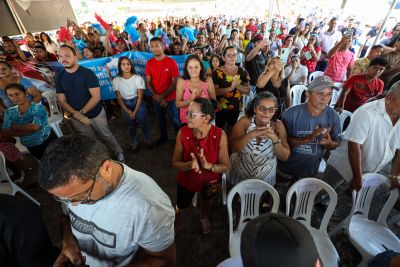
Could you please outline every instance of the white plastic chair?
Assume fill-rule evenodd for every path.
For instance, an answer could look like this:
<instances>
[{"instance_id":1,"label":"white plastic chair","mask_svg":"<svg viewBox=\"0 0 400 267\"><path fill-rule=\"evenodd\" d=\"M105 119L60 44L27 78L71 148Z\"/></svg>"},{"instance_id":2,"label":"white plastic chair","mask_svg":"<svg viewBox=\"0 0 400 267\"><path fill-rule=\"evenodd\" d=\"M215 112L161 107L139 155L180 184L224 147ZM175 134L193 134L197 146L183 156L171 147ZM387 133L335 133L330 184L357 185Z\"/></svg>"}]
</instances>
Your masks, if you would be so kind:
<instances>
[{"instance_id":1,"label":"white plastic chair","mask_svg":"<svg viewBox=\"0 0 400 267\"><path fill-rule=\"evenodd\" d=\"M339 115L340 123L340 127L342 134L344 131L344 124L347 118L351 118L352 114L352 113L346 110L343 110Z\"/></svg>"},{"instance_id":2,"label":"white plastic chair","mask_svg":"<svg viewBox=\"0 0 400 267\"><path fill-rule=\"evenodd\" d=\"M301 99L303 92L305 92L307 89L307 87L303 85L294 85L290 90L290 95L292 100L292 104L293 106L301 104Z\"/></svg>"},{"instance_id":3,"label":"white plastic chair","mask_svg":"<svg viewBox=\"0 0 400 267\"><path fill-rule=\"evenodd\" d=\"M227 203L229 222L229 249L231 257L240 257L240 250L241 234L247 223L249 221L259 216L260 199L264 192L268 191L268 193L272 196L273 202L271 212L275 213L278 212L279 204L280 201L278 192L269 184L259 179L248 179L242 181L234 186L228 194ZM232 204L234 197L237 193L240 198L241 210L236 231L233 231L233 217Z\"/></svg>"},{"instance_id":4,"label":"white plastic chair","mask_svg":"<svg viewBox=\"0 0 400 267\"><path fill-rule=\"evenodd\" d=\"M379 186L383 184L390 188L390 181L383 175L375 173L363 174L362 188L356 195L350 219L345 220L344 227L348 229L349 238L351 242L362 255L362 260L359 266L367 266L369 260L376 255L389 249L397 252L400 251L400 241L394 233L387 227L387 217L397 200L399 195L398 189L396 188L390 191L389 197L383 207L377 220L375 221L368 219L368 216L374 193Z\"/></svg>"},{"instance_id":5,"label":"white plastic chair","mask_svg":"<svg viewBox=\"0 0 400 267\"><path fill-rule=\"evenodd\" d=\"M62 137L63 135L59 124L61 123L63 119L63 115L60 107L57 101L56 97L56 93L54 91L48 90L50 91L43 92L42 95L46 100L49 105L50 111L50 115L48 119L48 123L49 125L54 131L57 136L58 137Z\"/></svg>"},{"instance_id":6,"label":"white plastic chair","mask_svg":"<svg viewBox=\"0 0 400 267\"><path fill-rule=\"evenodd\" d=\"M310 82L316 78L316 77L324 75L324 72L320 71L314 71L314 72L310 74L308 81L308 83L312 83Z\"/></svg>"},{"instance_id":7,"label":"white plastic chair","mask_svg":"<svg viewBox=\"0 0 400 267\"><path fill-rule=\"evenodd\" d=\"M243 115L244 117L245 111L245 110L250 101L254 99L254 93L250 90L248 95L244 95L243 93L242 98L242 106L243 108L240 113L238 117L238 121Z\"/></svg>"},{"instance_id":8,"label":"white plastic chair","mask_svg":"<svg viewBox=\"0 0 400 267\"><path fill-rule=\"evenodd\" d=\"M335 83L333 84L337 87L337 91L335 88L332 93L332 97L330 102L330 106L333 108L335 105L337 101L338 100L342 90L343 84L341 83Z\"/></svg>"},{"instance_id":9,"label":"white plastic chair","mask_svg":"<svg viewBox=\"0 0 400 267\"><path fill-rule=\"evenodd\" d=\"M290 211L291 200L295 192L296 194L296 203L292 217L305 225L312 235L322 262L324 267L329 267L338 266L339 260L339 256L334 246L327 233L327 226L334 211L337 203L337 195L333 188L326 183L316 178L303 178L298 181L289 188L286 198L286 214L289 215ZM315 198L319 192L324 190L328 193L330 201L321 222L319 229L315 228L311 225L311 219Z\"/></svg>"},{"instance_id":10,"label":"white plastic chair","mask_svg":"<svg viewBox=\"0 0 400 267\"><path fill-rule=\"evenodd\" d=\"M40 203L37 201L12 181L9 176L6 167L6 163L5 158L2 152L0 152L0 193L2 194L6 194L14 196L18 192L22 193L24 195L31 200L36 204L40 206Z\"/></svg>"}]
</instances>

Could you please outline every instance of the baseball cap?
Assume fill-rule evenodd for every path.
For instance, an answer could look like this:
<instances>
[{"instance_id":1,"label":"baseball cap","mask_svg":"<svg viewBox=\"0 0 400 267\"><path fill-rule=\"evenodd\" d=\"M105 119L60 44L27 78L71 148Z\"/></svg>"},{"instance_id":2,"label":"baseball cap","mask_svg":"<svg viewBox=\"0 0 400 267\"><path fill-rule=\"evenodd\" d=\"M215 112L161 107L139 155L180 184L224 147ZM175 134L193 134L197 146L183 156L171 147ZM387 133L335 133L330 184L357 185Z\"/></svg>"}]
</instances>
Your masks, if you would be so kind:
<instances>
[{"instance_id":1,"label":"baseball cap","mask_svg":"<svg viewBox=\"0 0 400 267\"><path fill-rule=\"evenodd\" d=\"M260 41L263 40L263 36L261 34L257 34L253 36L252 41L254 44L256 41Z\"/></svg>"},{"instance_id":2,"label":"baseball cap","mask_svg":"<svg viewBox=\"0 0 400 267\"><path fill-rule=\"evenodd\" d=\"M241 255L244 266L260 267L271 266L287 267L300 266L314 266L319 256L315 243L311 234L307 228L298 221L284 214L270 213L271 214L262 215L250 221L246 226L242 233L241 240Z\"/></svg>"},{"instance_id":3,"label":"baseball cap","mask_svg":"<svg viewBox=\"0 0 400 267\"><path fill-rule=\"evenodd\" d=\"M331 78L327 76L319 76L315 78L314 78L309 85L307 90L308 92L319 91L323 90L328 87L330 87L333 89L338 90L338 89L334 84Z\"/></svg>"}]
</instances>

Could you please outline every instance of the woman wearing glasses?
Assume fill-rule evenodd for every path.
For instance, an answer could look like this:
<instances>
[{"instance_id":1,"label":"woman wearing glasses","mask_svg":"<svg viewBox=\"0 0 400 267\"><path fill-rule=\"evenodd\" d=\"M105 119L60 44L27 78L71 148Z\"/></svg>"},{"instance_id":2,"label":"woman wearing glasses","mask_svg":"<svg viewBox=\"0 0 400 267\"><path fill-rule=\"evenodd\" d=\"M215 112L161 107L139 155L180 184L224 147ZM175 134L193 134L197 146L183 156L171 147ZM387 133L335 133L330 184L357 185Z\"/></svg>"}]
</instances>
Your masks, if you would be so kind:
<instances>
[{"instance_id":1,"label":"woman wearing glasses","mask_svg":"<svg viewBox=\"0 0 400 267\"><path fill-rule=\"evenodd\" d=\"M316 66L321 54L321 48L318 43L318 37L316 34L312 34L309 38L308 40L308 44L302 48L300 56L300 63L308 68L308 72L310 74L315 71Z\"/></svg>"},{"instance_id":2,"label":"woman wearing glasses","mask_svg":"<svg viewBox=\"0 0 400 267\"><path fill-rule=\"evenodd\" d=\"M187 125L188 121L186 115L189 105L194 99L199 97L211 99L216 100L214 86L211 78L207 77L205 68L199 56L197 55L189 55L185 62L184 72L182 77L178 79L176 89L176 105L179 109L180 115L180 120L181 124Z\"/></svg>"},{"instance_id":3,"label":"woman wearing glasses","mask_svg":"<svg viewBox=\"0 0 400 267\"><path fill-rule=\"evenodd\" d=\"M243 180L252 178L255 179L260 179L272 185L272 187L275 183L277 163L277 159L284 161L289 157L290 153L286 131L284 125L281 121L272 119L277 109L277 100L270 92L262 92L253 99L246 110L246 115L239 119L233 128L231 140L231 150L236 153L231 154L230 163L231 168L229 172L228 179L233 185Z\"/></svg>"},{"instance_id":4,"label":"woman wearing glasses","mask_svg":"<svg viewBox=\"0 0 400 267\"><path fill-rule=\"evenodd\" d=\"M184 212L189 207L196 192L199 192L202 197L200 214L201 230L203 234L207 234L211 231L210 223L208 219L208 211L213 197L217 193L221 176L229 168L229 162L227 138L223 130L211 124L215 116L214 107L209 99L201 98L195 98L189 106L187 113L187 117L188 125L181 128L177 135L175 148L172 163L173 167L179 171L177 178L177 197L175 227L176 232L180 230L185 215Z\"/></svg>"},{"instance_id":5,"label":"woman wearing glasses","mask_svg":"<svg viewBox=\"0 0 400 267\"><path fill-rule=\"evenodd\" d=\"M230 130L236 122L242 107L242 94L248 94L250 89L249 80L249 75L246 70L235 65L237 58L237 49L233 46L228 46L223 52L222 54L224 65L214 70L213 75L213 79L218 103L216 117L216 125L222 129L226 128L229 136Z\"/></svg>"}]
</instances>

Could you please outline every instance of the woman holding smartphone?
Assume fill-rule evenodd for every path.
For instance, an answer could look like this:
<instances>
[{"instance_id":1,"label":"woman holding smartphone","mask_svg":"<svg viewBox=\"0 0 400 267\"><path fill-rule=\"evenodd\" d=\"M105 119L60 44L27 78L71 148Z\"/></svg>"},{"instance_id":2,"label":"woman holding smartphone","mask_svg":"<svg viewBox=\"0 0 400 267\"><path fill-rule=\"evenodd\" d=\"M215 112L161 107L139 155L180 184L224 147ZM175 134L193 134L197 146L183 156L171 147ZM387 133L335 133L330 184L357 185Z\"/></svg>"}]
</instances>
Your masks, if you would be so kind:
<instances>
[{"instance_id":1,"label":"woman holding smartphone","mask_svg":"<svg viewBox=\"0 0 400 267\"><path fill-rule=\"evenodd\" d=\"M270 92L262 92L255 97L250 103L245 114L235 125L232 132L231 143L231 148L232 152L238 152L231 154L230 163L231 168L228 175L228 180L234 185L242 180L253 178L265 181L273 186L275 182L277 163L277 159L284 161L289 157L290 153L285 126L281 121L272 119L277 109L277 100Z\"/></svg>"}]
</instances>

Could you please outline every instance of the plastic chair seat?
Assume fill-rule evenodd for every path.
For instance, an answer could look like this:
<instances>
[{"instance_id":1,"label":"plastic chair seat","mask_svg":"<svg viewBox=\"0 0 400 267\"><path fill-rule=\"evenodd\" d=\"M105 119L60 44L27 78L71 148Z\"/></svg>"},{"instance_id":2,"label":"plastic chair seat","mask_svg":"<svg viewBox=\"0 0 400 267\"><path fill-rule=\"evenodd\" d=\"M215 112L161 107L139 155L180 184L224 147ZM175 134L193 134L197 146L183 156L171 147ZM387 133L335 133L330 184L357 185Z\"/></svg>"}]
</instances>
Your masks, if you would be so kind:
<instances>
[{"instance_id":1,"label":"plastic chair seat","mask_svg":"<svg viewBox=\"0 0 400 267\"><path fill-rule=\"evenodd\" d=\"M339 261L340 259L339 255L328 234L320 231L321 230L309 227L308 228L308 229L311 233L319 253L320 258L323 259L323 266L338 266Z\"/></svg>"},{"instance_id":2,"label":"plastic chair seat","mask_svg":"<svg viewBox=\"0 0 400 267\"><path fill-rule=\"evenodd\" d=\"M377 223L368 219L354 215L351 220L349 228L349 234L351 243L359 249L363 250L364 254L370 255L370 257L374 257L376 255L389 249L395 251L400 251L400 241L394 233L386 226Z\"/></svg>"}]
</instances>

